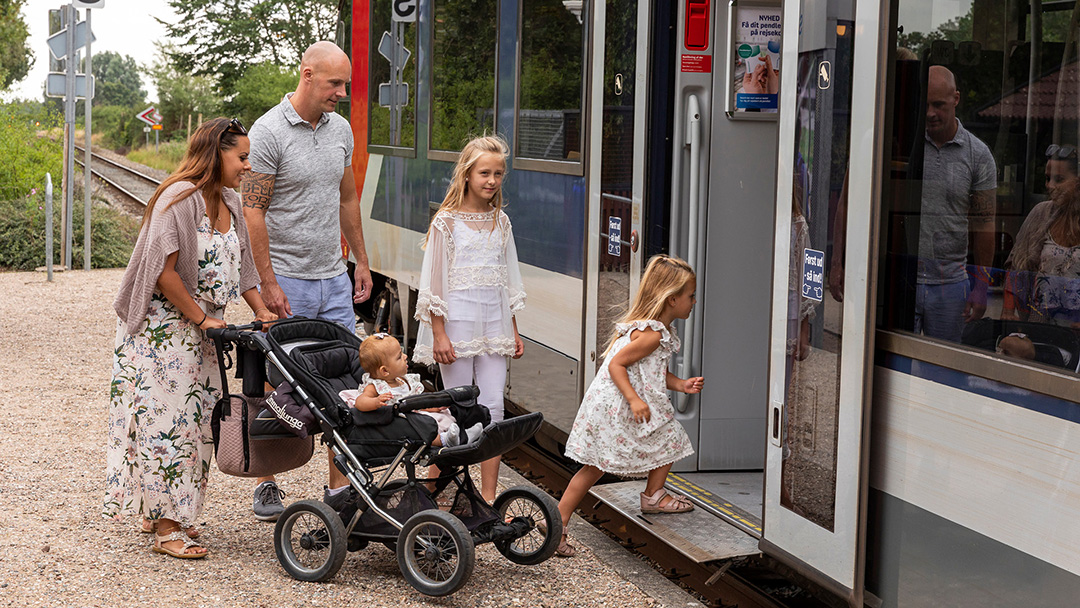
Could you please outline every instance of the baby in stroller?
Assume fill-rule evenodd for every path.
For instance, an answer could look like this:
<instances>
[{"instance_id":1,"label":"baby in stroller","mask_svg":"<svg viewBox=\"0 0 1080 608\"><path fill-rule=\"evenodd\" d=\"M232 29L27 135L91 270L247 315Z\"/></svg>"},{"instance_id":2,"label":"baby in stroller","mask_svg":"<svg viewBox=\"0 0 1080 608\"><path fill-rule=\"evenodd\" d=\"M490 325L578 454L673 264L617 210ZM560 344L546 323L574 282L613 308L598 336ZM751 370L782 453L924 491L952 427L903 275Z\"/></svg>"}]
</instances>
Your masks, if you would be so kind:
<instances>
[{"instance_id":1,"label":"baby in stroller","mask_svg":"<svg viewBox=\"0 0 1080 608\"><path fill-rule=\"evenodd\" d=\"M364 339L359 348L359 361L365 372L359 389L340 390L339 395L345 403L363 412L370 412L382 407L392 406L403 398L424 393L424 386L418 374L408 373L408 359L396 338L384 333L378 333ZM462 444L459 426L447 406L415 410L432 418L438 426L438 435L431 445L452 447ZM483 430L483 424L478 422L466 430L466 444L475 440Z\"/></svg>"}]
</instances>

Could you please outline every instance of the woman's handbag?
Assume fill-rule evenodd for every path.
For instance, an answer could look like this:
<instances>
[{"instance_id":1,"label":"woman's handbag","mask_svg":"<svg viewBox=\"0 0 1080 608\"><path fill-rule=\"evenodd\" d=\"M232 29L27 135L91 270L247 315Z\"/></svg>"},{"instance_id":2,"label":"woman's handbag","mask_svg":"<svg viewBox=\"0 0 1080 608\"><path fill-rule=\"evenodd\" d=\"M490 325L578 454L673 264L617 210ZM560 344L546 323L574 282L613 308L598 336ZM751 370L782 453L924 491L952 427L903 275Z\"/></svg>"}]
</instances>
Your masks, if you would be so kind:
<instances>
[{"instance_id":1,"label":"woman's handbag","mask_svg":"<svg viewBox=\"0 0 1080 608\"><path fill-rule=\"evenodd\" d=\"M219 470L228 475L242 477L264 477L297 468L309 462L314 450L314 437L278 437L263 439L251 437L251 427L260 411L266 407L266 399L228 394L228 383L225 370L231 367L231 357L228 367L225 362L225 352L233 346L216 337L217 357L225 396L215 404L211 419L215 456Z\"/></svg>"}]
</instances>

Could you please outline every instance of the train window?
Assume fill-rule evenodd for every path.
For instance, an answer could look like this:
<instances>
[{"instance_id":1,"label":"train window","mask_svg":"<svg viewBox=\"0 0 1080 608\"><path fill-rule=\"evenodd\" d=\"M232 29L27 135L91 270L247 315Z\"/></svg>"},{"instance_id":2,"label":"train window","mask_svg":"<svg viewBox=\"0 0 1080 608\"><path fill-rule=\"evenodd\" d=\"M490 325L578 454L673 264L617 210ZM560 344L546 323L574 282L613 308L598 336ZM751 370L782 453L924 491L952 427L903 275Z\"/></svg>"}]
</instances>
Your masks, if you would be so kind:
<instances>
[{"instance_id":1,"label":"train window","mask_svg":"<svg viewBox=\"0 0 1080 608\"><path fill-rule=\"evenodd\" d=\"M392 21L393 0L371 0L369 58L369 144L374 152L403 156L413 156L415 144L417 22Z\"/></svg>"},{"instance_id":2,"label":"train window","mask_svg":"<svg viewBox=\"0 0 1080 608\"><path fill-rule=\"evenodd\" d=\"M496 0L436 0L434 4L432 70L431 138L430 149L436 151L459 151L471 135L494 132L495 118L495 79L498 12Z\"/></svg>"},{"instance_id":3,"label":"train window","mask_svg":"<svg viewBox=\"0 0 1080 608\"><path fill-rule=\"evenodd\" d=\"M588 13L585 1L531 0L520 5L519 69L514 143L515 166L527 168L535 161L563 161L558 163L540 163L531 167L541 170L581 175L583 171L582 163L584 126L583 121L585 30L583 20Z\"/></svg>"},{"instance_id":4,"label":"train window","mask_svg":"<svg viewBox=\"0 0 1080 608\"><path fill-rule=\"evenodd\" d=\"M1080 362L1080 178L1078 174L1077 38L1069 26L1077 17L1073 2L1008 3L943 0L901 0L898 6L895 44L889 57L890 71L883 190L879 328L930 339L919 348L935 350L934 341L943 341L984 353L996 353L1001 360L1075 373ZM830 254L834 263L843 260L843 244L833 240Z\"/></svg>"}]
</instances>

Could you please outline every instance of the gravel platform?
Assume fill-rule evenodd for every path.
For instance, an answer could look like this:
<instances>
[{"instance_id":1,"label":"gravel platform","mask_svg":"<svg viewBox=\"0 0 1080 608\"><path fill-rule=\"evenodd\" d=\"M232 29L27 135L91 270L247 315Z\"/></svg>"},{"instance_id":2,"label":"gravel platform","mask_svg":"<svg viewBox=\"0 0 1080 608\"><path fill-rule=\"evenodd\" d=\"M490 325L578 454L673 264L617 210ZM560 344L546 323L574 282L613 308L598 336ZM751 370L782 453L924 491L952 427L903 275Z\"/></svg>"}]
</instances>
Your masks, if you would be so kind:
<instances>
[{"instance_id":1,"label":"gravel platform","mask_svg":"<svg viewBox=\"0 0 1080 608\"><path fill-rule=\"evenodd\" d=\"M150 553L151 536L137 533L137 521L116 522L101 518L104 478L104 442L115 319L111 304L123 270L57 272L51 285L42 273L0 273L0 403L6 413L0 423L0 606L237 606L254 607L335 606L558 607L699 605L655 572L613 556L607 540L581 522L572 525L579 555L530 567L509 563L490 544L478 548L474 575L462 590L446 598L428 598L413 590L400 575L394 554L379 545L349 555L337 576L327 583L303 583L290 578L278 564L273 548L273 525L256 521L250 511L254 482L213 472L200 529L211 556L195 562ZM305 466L277 477L288 502L320 498L327 471L324 451ZM238 324L251 319L241 302L230 307L229 320ZM509 471L502 481L505 486L518 483Z\"/></svg>"}]
</instances>

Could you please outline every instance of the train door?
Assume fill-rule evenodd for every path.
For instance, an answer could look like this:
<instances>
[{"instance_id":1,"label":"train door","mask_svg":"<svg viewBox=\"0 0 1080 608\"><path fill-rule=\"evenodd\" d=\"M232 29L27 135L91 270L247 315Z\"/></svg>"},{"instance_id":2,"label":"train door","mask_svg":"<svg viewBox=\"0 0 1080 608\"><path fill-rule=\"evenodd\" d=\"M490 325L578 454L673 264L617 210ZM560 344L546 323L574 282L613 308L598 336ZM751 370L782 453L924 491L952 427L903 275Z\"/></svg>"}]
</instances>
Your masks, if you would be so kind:
<instances>
[{"instance_id":1,"label":"train door","mask_svg":"<svg viewBox=\"0 0 1080 608\"><path fill-rule=\"evenodd\" d=\"M644 205L647 124L649 7L648 3L635 0L596 1L593 12L593 37L590 81L589 143L588 192L588 261L586 311L586 358L584 364L585 387L592 380L601 361L617 317L626 310L630 297L636 290L642 272Z\"/></svg>"},{"instance_id":2,"label":"train door","mask_svg":"<svg viewBox=\"0 0 1080 608\"><path fill-rule=\"evenodd\" d=\"M860 545L865 513L865 439L873 351L876 181L880 145L877 121L879 92L880 3L866 0L805 0L784 4L784 22L799 26L785 28L780 89L784 91L780 111L770 358L768 443L762 550L796 567L856 605L862 606L863 552Z\"/></svg>"}]
</instances>

